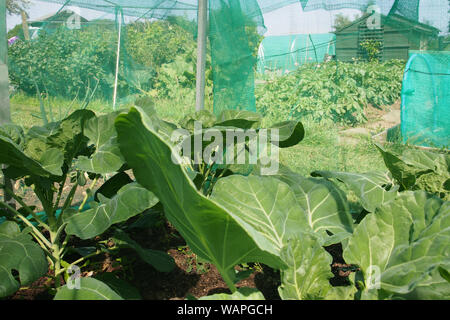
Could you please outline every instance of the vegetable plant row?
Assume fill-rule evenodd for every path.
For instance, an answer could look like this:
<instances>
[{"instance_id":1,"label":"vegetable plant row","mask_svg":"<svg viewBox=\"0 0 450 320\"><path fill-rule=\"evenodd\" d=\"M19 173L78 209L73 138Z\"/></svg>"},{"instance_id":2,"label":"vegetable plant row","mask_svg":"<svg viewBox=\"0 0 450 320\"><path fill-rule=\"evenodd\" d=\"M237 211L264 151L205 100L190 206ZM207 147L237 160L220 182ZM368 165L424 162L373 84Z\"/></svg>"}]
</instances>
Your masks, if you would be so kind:
<instances>
[{"instance_id":1,"label":"vegetable plant row","mask_svg":"<svg viewBox=\"0 0 450 320\"><path fill-rule=\"evenodd\" d=\"M271 118L278 119L286 119L290 117L299 118L307 116L312 117L316 120L329 119L339 123L352 124L362 123L367 120L365 111L368 106L380 107L392 105L400 99L402 80L405 65L405 61L397 60L391 60L386 62L369 62L357 61L353 63L337 62L331 62L320 65L312 64L303 65L293 72L273 80L264 85L257 88L256 92L258 111Z\"/></svg>"},{"instance_id":2,"label":"vegetable plant row","mask_svg":"<svg viewBox=\"0 0 450 320\"><path fill-rule=\"evenodd\" d=\"M198 257L216 266L232 293L205 297L209 299L264 299L263 294L254 289L237 289L236 284L243 276L235 267L247 263L260 263L281 271L281 284L278 289L281 299L450 299L449 269L450 262L450 157L446 154L409 150L401 155L390 153L377 145L390 171L361 174L337 172L313 172L310 177L305 177L280 164L278 172L270 176L262 175L262 165L225 165L214 163L195 163L185 154L191 163L173 161L175 145L171 140L172 133L180 126L161 120L143 99L132 109L100 116L86 110L76 111L65 120L42 127L34 127L25 133L16 125L6 125L0 128L0 163L5 165L4 176L11 180L22 180L33 189L46 214L40 214L20 196L5 186L6 194L15 202L0 201L4 222L0 224L0 297L8 297L46 274L54 278L54 299L127 299L120 286L93 278L81 278L74 289L70 275L75 266L80 266L93 256L126 248L134 250L141 259L160 272L170 272L174 267L174 260L166 252L142 248L130 235L132 229L126 222L135 217L147 217L158 207ZM197 113L185 119L180 125L194 136L193 122L200 119L206 127L220 130L260 128L261 116L248 112L228 111L217 117L206 112ZM342 244L344 261L351 266L350 285L335 287L330 284L332 256L323 248L334 244ZM273 125L280 131L280 148L290 148L301 142L306 134L301 123L294 121ZM89 190L82 204L72 203L77 189L86 185L88 180L96 182L100 179L105 183L95 192ZM81 247L82 239L96 242L95 248Z\"/></svg>"}]
</instances>

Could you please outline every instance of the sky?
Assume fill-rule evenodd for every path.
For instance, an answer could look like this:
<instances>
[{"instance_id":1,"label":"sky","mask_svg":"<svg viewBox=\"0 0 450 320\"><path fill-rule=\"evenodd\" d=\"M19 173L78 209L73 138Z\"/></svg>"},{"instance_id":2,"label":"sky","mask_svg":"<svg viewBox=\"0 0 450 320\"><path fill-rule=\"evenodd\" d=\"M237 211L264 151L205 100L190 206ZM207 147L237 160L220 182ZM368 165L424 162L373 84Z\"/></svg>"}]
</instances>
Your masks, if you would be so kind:
<instances>
[{"instance_id":1,"label":"sky","mask_svg":"<svg viewBox=\"0 0 450 320\"><path fill-rule=\"evenodd\" d=\"M333 16L338 13L342 13L352 18L356 15L361 13L360 11L348 9L333 11L318 10L304 13L299 3L297 3L265 14L264 17L267 31L265 36L296 34L302 34L327 33L332 31ZM421 20L431 21L435 26L446 31L448 24L448 8L449 4L448 0L422 0L420 10L422 13ZM33 0L28 13L31 20L35 19L48 14L54 13L60 9L62 5ZM81 8L80 13L82 16L89 20L101 17L108 18L114 18L109 15L107 17L102 13L87 9ZM7 21L8 31L21 22L20 16L8 16ZM435 5L438 1L442 7L447 6L447 10L436 9ZM74 10L75 8L68 6L67 8Z\"/></svg>"}]
</instances>

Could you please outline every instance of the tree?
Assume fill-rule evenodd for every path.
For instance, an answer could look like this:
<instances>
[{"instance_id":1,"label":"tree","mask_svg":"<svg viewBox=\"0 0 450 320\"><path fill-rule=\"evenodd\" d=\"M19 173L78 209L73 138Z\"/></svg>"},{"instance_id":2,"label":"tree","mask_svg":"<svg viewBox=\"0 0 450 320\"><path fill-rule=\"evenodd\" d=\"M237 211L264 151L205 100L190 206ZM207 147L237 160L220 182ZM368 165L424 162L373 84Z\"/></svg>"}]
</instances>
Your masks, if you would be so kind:
<instances>
[{"instance_id":1,"label":"tree","mask_svg":"<svg viewBox=\"0 0 450 320\"><path fill-rule=\"evenodd\" d=\"M351 23L352 21L349 17L341 13L338 13L335 18L333 27L335 31L336 31Z\"/></svg>"},{"instance_id":2,"label":"tree","mask_svg":"<svg viewBox=\"0 0 450 320\"><path fill-rule=\"evenodd\" d=\"M24 39L23 28L22 29L22 24L19 24L14 27L14 28L9 31L8 31L7 35L8 39L12 38L16 36L20 38L22 40Z\"/></svg>"},{"instance_id":3,"label":"tree","mask_svg":"<svg viewBox=\"0 0 450 320\"><path fill-rule=\"evenodd\" d=\"M21 13L27 9L30 3L30 0L6 0L6 8L9 15L21 14Z\"/></svg>"},{"instance_id":4,"label":"tree","mask_svg":"<svg viewBox=\"0 0 450 320\"><path fill-rule=\"evenodd\" d=\"M20 14L22 18L22 25L23 33L25 40L29 40L29 35L27 18L28 18L27 14L25 10L28 9L29 3L30 5L30 0L6 0L6 9L9 15L11 15Z\"/></svg>"}]
</instances>

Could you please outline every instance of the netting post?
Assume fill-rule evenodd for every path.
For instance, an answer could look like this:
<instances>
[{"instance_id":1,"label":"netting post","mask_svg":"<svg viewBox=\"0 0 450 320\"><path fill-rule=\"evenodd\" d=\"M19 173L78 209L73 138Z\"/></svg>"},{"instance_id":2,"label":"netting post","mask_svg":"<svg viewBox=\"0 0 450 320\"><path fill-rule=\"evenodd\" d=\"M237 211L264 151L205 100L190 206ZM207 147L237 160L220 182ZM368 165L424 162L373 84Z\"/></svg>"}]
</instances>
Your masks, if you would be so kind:
<instances>
[{"instance_id":1,"label":"netting post","mask_svg":"<svg viewBox=\"0 0 450 320\"><path fill-rule=\"evenodd\" d=\"M197 64L196 87L196 111L200 111L204 109L205 101L204 103L206 81L205 77L206 61L206 55L207 33L207 20L208 0L198 0L198 23L197 46Z\"/></svg>"},{"instance_id":2,"label":"netting post","mask_svg":"<svg viewBox=\"0 0 450 320\"><path fill-rule=\"evenodd\" d=\"M9 93L9 82L7 62L7 55L8 51L7 42L6 11L6 0L0 0L0 125L11 122L10 108ZM6 202L13 206L14 206L13 200L11 200L10 196L6 194L6 189L12 190L13 189L11 180L4 177L2 183L5 187L3 194L4 198L4 202ZM4 169L1 166L0 169Z\"/></svg>"},{"instance_id":3,"label":"netting post","mask_svg":"<svg viewBox=\"0 0 450 320\"><path fill-rule=\"evenodd\" d=\"M6 0L0 0L0 124L8 123L11 120L10 115L9 88L9 82L7 62L7 55L8 51L7 42L6 12Z\"/></svg>"},{"instance_id":4,"label":"netting post","mask_svg":"<svg viewBox=\"0 0 450 320\"><path fill-rule=\"evenodd\" d=\"M116 21L117 19L119 20L118 27L118 35L117 54L116 65L115 80L114 85L113 104L113 110L116 111L117 96L118 86L118 80L120 64L120 59L121 39L122 22L123 18L123 12L120 7L120 10L117 10L116 17Z\"/></svg>"}]
</instances>

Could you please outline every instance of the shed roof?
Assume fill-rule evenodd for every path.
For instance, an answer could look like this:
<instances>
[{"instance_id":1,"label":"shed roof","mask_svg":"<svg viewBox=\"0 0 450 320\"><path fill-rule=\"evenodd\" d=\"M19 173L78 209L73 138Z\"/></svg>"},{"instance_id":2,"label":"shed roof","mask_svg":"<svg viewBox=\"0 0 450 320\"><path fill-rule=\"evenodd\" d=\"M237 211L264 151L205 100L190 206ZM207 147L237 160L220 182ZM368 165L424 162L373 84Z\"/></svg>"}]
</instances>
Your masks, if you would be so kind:
<instances>
[{"instance_id":1,"label":"shed roof","mask_svg":"<svg viewBox=\"0 0 450 320\"><path fill-rule=\"evenodd\" d=\"M415 29L424 33L435 34L439 34L440 30L432 26L416 21L407 18L396 14L389 16L381 15L382 23L385 24L395 25L399 26L400 25L407 29ZM366 14L345 26L334 32L336 34L345 33L345 30L367 19L374 14Z\"/></svg>"},{"instance_id":2,"label":"shed roof","mask_svg":"<svg viewBox=\"0 0 450 320\"><path fill-rule=\"evenodd\" d=\"M53 13L45 15L29 22L30 25L34 27L39 26L45 23L52 23L61 24L66 22L69 18L73 16L77 16L79 17L81 22L88 22L88 20L77 13L69 9L66 9Z\"/></svg>"}]
</instances>

